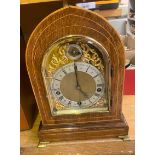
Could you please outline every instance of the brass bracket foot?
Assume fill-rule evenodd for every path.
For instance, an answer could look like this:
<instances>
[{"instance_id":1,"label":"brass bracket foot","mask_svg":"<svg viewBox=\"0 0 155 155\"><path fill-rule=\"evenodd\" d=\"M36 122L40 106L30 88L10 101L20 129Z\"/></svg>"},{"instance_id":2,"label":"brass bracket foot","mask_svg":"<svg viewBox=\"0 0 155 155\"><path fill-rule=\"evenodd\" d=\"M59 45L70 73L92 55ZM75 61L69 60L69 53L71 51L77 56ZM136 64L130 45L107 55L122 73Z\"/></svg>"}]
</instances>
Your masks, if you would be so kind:
<instances>
[{"instance_id":1,"label":"brass bracket foot","mask_svg":"<svg viewBox=\"0 0 155 155\"><path fill-rule=\"evenodd\" d=\"M43 148L47 146L50 142L39 142L38 147L39 148Z\"/></svg>"},{"instance_id":2,"label":"brass bracket foot","mask_svg":"<svg viewBox=\"0 0 155 155\"><path fill-rule=\"evenodd\" d=\"M124 141L129 141L130 140L128 135L124 135L126 136L119 136L117 137Z\"/></svg>"}]
</instances>

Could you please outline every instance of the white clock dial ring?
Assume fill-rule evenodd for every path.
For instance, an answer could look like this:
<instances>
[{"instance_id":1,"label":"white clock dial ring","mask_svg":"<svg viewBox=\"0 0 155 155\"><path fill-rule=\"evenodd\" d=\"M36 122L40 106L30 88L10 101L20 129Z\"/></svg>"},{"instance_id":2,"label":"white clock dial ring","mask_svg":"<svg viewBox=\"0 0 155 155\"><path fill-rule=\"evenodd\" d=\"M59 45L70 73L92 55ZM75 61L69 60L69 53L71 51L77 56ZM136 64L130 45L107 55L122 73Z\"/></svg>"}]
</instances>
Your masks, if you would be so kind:
<instances>
[{"instance_id":1,"label":"white clock dial ring","mask_svg":"<svg viewBox=\"0 0 155 155\"><path fill-rule=\"evenodd\" d=\"M99 70L95 67L90 64L83 62L74 62L76 63L71 63L66 65L62 67L56 71L51 82L51 88L52 94L56 100L57 100L62 104L67 107L74 108L84 108L89 107L95 104L104 94L104 88L105 84L103 76ZM75 68L76 66L76 70L75 72Z\"/></svg>"}]
</instances>

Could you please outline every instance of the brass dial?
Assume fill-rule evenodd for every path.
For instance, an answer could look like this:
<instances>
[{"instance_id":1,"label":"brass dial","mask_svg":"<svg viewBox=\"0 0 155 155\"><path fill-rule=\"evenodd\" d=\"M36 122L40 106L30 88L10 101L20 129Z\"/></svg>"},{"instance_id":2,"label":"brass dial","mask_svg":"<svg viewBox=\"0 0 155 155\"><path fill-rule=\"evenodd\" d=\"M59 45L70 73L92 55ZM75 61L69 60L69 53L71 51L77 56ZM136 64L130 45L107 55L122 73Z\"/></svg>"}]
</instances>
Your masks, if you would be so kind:
<instances>
[{"instance_id":1,"label":"brass dial","mask_svg":"<svg viewBox=\"0 0 155 155\"><path fill-rule=\"evenodd\" d=\"M93 39L85 36L80 36L69 35L62 38L53 43L46 52L46 53L43 59L42 68L42 73L46 90L47 97L51 110L52 115L54 116L66 114L77 114L93 112L104 112L109 110L110 100L110 65L109 58L105 49L100 43Z\"/></svg>"}]
</instances>

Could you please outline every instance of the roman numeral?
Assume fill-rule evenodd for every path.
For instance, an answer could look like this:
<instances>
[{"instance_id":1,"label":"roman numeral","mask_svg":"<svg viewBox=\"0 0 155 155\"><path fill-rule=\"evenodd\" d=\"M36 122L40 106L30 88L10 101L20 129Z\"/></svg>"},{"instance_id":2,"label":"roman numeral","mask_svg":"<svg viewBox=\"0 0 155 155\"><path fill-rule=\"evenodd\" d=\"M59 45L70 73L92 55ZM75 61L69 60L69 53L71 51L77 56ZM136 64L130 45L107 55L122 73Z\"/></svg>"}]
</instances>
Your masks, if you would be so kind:
<instances>
[{"instance_id":1,"label":"roman numeral","mask_svg":"<svg viewBox=\"0 0 155 155\"><path fill-rule=\"evenodd\" d=\"M87 72L90 66L88 66L88 68L86 69L86 73Z\"/></svg>"},{"instance_id":2,"label":"roman numeral","mask_svg":"<svg viewBox=\"0 0 155 155\"><path fill-rule=\"evenodd\" d=\"M94 95L98 97L101 95L96 93Z\"/></svg>"},{"instance_id":3,"label":"roman numeral","mask_svg":"<svg viewBox=\"0 0 155 155\"><path fill-rule=\"evenodd\" d=\"M66 75L67 73L63 68L62 70Z\"/></svg>"},{"instance_id":4,"label":"roman numeral","mask_svg":"<svg viewBox=\"0 0 155 155\"><path fill-rule=\"evenodd\" d=\"M63 96L60 96L59 99L62 100L63 98Z\"/></svg>"},{"instance_id":5,"label":"roman numeral","mask_svg":"<svg viewBox=\"0 0 155 155\"><path fill-rule=\"evenodd\" d=\"M61 80L54 78L54 80L61 81Z\"/></svg>"},{"instance_id":6,"label":"roman numeral","mask_svg":"<svg viewBox=\"0 0 155 155\"><path fill-rule=\"evenodd\" d=\"M82 102L77 102L78 105L81 106Z\"/></svg>"},{"instance_id":7,"label":"roman numeral","mask_svg":"<svg viewBox=\"0 0 155 155\"><path fill-rule=\"evenodd\" d=\"M103 87L103 84L97 84L97 87Z\"/></svg>"},{"instance_id":8,"label":"roman numeral","mask_svg":"<svg viewBox=\"0 0 155 155\"><path fill-rule=\"evenodd\" d=\"M99 74L100 76L100 73L96 75L92 78L96 78Z\"/></svg>"}]
</instances>

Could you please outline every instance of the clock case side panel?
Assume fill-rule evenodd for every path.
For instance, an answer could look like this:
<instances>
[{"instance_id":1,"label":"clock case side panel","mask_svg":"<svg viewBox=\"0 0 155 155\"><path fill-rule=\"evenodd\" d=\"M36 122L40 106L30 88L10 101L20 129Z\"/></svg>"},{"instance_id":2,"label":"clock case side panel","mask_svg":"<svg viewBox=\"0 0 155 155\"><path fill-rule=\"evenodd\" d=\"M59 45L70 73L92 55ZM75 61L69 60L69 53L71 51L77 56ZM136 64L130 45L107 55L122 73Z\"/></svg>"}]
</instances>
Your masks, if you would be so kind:
<instances>
[{"instance_id":1,"label":"clock case side panel","mask_svg":"<svg viewBox=\"0 0 155 155\"><path fill-rule=\"evenodd\" d=\"M86 121L91 122L112 121L117 120L115 121L121 120L121 102L122 94L117 90L122 90L122 85L118 85L119 82L122 83L124 74L123 61L123 57L120 55L124 54L123 47L119 37L115 30L110 26L106 20L91 12L80 8L74 7L67 7L55 12L51 14L42 21L36 28L33 32L29 40L27 48L26 56L27 68L33 89L37 102L41 116L43 125L48 126L51 124L64 124L71 123L76 120L77 123L83 123ZM107 52L108 50L112 61L112 65L114 70L112 80L112 85L114 85L112 92L112 111L107 114L94 114L92 115L88 114L79 116L75 116L71 117L70 116L58 117L55 118L51 116L50 108L48 104L48 100L47 100L40 69L41 69L41 65L44 53L51 43L55 41L61 37L68 35L72 35L73 34L78 35L76 34L85 35L91 37L99 42L104 46L106 46ZM76 17L84 18L88 19L86 24L82 19L78 25L74 24L78 21ZM91 24L93 18L96 23L97 28L96 26L97 32L94 28L93 24ZM62 22L61 18L66 16L68 15L71 17L64 19ZM116 46L112 48L112 42ZM57 21L61 25L56 24ZM51 31L55 29L55 32Z\"/></svg>"}]
</instances>

